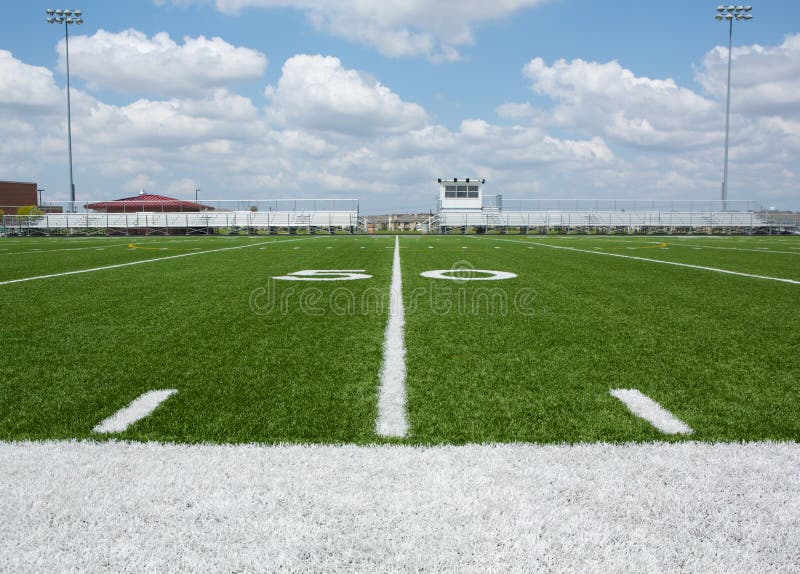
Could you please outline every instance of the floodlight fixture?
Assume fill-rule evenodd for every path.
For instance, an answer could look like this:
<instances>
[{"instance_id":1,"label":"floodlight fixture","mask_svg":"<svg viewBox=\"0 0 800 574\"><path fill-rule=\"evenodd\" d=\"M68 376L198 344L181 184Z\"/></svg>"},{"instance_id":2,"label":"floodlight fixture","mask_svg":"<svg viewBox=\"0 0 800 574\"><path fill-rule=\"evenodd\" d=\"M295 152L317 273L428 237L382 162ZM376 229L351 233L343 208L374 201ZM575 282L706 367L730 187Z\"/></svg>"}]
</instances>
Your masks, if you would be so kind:
<instances>
[{"instance_id":1,"label":"floodlight fixture","mask_svg":"<svg viewBox=\"0 0 800 574\"><path fill-rule=\"evenodd\" d=\"M73 174L72 145L71 134L71 110L70 87L69 44L69 25L75 24L80 25L84 23L82 17L83 11L75 9L53 9L49 8L45 10L48 17L46 21L51 24L65 24L65 34L67 85L67 115L69 167L71 211L75 210L75 188Z\"/></svg>"},{"instance_id":2,"label":"floodlight fixture","mask_svg":"<svg viewBox=\"0 0 800 574\"><path fill-rule=\"evenodd\" d=\"M733 21L747 21L752 19L752 6L738 5L730 5L726 7L720 5L717 8L717 12L714 17L718 21L726 20L729 24L728 68L726 108L725 137L723 177L721 195L723 210L727 210L728 184L728 169L730 125L730 104L731 82L731 62Z\"/></svg>"}]
</instances>

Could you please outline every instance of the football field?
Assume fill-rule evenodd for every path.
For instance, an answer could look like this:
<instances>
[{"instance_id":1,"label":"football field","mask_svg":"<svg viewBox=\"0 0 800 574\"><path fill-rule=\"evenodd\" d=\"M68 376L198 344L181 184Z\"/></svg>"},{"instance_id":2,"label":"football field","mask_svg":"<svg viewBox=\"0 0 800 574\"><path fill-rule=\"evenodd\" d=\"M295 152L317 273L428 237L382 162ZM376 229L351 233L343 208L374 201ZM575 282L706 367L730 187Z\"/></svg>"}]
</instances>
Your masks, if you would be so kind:
<instances>
[{"instance_id":1,"label":"football field","mask_svg":"<svg viewBox=\"0 0 800 574\"><path fill-rule=\"evenodd\" d=\"M800 435L799 403L800 242L793 238L656 238L644 237L406 236L397 241L403 311L400 346L404 345L406 430L399 437L376 434L382 366L390 309L395 237L299 237L42 239L8 240L0 253L3 358L0 436L4 439L119 439L214 443L374 443L388 440L414 444L611 442L690 439L704 441L797 440ZM637 390L687 425L694 432L666 433L631 412L610 390ZM94 433L95 426L150 390L176 390L157 410L117 433Z\"/></svg>"},{"instance_id":2,"label":"football field","mask_svg":"<svg viewBox=\"0 0 800 574\"><path fill-rule=\"evenodd\" d=\"M0 531L12 550L0 553L0 570L97 570L289 570L504 569L559 571L790 570L800 556L800 486L795 478L800 470L800 237L522 236L328 236L287 236L72 238L8 238L0 241L0 478L10 494L0 498Z\"/></svg>"}]
</instances>

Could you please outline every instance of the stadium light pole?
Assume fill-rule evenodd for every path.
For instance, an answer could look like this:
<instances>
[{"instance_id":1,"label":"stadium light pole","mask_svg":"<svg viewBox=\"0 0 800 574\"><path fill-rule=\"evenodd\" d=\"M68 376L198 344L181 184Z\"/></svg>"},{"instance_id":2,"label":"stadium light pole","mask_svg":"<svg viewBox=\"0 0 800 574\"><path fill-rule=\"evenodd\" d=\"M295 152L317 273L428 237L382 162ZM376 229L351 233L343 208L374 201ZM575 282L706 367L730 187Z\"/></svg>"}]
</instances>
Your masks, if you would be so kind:
<instances>
[{"instance_id":1,"label":"stadium light pole","mask_svg":"<svg viewBox=\"0 0 800 574\"><path fill-rule=\"evenodd\" d=\"M729 40L727 82L726 112L725 133L724 164L721 199L723 211L727 211L728 183L729 130L731 79L732 32L734 20L742 22L751 20L753 16L751 15L752 6L733 5L725 6L719 5L714 18L718 21L727 21L729 24Z\"/></svg>"},{"instance_id":2,"label":"stadium light pole","mask_svg":"<svg viewBox=\"0 0 800 574\"><path fill-rule=\"evenodd\" d=\"M80 25L84 23L81 10L59 9L46 9L47 18L46 21L51 24L64 24L65 28L66 56L67 80L67 103L68 135L69 170L70 180L70 211L75 211L75 188L73 176L72 144L71 135L71 112L70 89L69 53L68 32L68 26L72 24Z\"/></svg>"}]
</instances>

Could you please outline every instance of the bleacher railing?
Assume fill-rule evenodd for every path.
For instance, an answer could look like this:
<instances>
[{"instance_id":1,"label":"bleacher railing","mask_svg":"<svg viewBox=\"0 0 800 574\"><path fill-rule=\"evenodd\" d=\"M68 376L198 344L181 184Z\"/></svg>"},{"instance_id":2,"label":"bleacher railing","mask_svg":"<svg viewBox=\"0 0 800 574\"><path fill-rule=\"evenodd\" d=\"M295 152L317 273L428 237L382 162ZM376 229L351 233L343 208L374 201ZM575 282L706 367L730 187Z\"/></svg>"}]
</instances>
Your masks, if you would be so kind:
<instances>
[{"instance_id":1,"label":"bleacher railing","mask_svg":"<svg viewBox=\"0 0 800 574\"><path fill-rule=\"evenodd\" d=\"M575 199L520 199L506 198L501 195L483 195L483 207L488 208L500 207L504 211L550 211L554 210L563 211L648 211L709 212L740 211L759 212L766 209L756 201L748 200L728 200L724 203L720 200L668 200L646 199L595 199L591 198Z\"/></svg>"}]
</instances>

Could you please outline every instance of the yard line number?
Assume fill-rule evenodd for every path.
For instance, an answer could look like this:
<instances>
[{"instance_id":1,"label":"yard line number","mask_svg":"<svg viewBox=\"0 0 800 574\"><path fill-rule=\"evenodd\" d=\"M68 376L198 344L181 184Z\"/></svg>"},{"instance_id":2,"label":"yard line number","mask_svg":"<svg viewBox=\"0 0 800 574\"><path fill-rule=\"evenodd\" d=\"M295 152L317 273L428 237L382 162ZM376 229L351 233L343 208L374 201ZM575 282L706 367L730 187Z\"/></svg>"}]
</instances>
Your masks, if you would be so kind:
<instances>
[{"instance_id":1,"label":"yard line number","mask_svg":"<svg viewBox=\"0 0 800 574\"><path fill-rule=\"evenodd\" d=\"M362 269L356 270L327 269L311 269L296 271L283 276L274 276L272 279L292 281L343 281L365 279L369 279L373 277ZM515 273L501 271L472 269L465 270L451 269L423 271L420 275L427 278L463 281L502 280L518 277ZM468 271L469 276L453 276L448 274Z\"/></svg>"}]
</instances>

